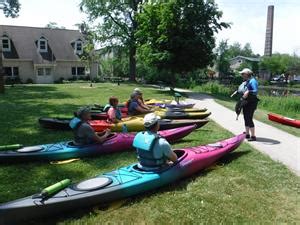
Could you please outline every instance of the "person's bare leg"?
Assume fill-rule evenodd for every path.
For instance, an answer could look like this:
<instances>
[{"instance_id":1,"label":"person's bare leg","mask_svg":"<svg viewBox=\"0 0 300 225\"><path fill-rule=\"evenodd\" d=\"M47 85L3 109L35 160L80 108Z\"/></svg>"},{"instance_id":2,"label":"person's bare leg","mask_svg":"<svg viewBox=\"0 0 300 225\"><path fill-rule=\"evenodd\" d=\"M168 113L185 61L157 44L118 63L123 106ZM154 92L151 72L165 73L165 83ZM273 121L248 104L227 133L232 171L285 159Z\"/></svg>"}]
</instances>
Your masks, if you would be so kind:
<instances>
[{"instance_id":1,"label":"person's bare leg","mask_svg":"<svg viewBox=\"0 0 300 225\"><path fill-rule=\"evenodd\" d=\"M251 136L255 137L256 136L255 133L255 127L254 127L250 128L250 130Z\"/></svg>"},{"instance_id":2,"label":"person's bare leg","mask_svg":"<svg viewBox=\"0 0 300 225\"><path fill-rule=\"evenodd\" d=\"M249 135L249 132L250 128L246 126L245 129L246 135Z\"/></svg>"}]
</instances>

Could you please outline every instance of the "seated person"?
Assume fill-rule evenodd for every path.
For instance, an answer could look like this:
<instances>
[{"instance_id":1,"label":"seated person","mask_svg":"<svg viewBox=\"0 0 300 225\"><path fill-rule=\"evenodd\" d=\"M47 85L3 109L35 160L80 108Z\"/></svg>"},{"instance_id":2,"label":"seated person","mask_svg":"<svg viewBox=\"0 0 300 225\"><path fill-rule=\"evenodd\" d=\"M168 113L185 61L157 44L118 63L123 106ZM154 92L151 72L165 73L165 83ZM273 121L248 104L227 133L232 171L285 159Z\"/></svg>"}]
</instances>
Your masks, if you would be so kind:
<instances>
[{"instance_id":1,"label":"seated person","mask_svg":"<svg viewBox=\"0 0 300 225\"><path fill-rule=\"evenodd\" d=\"M119 102L118 98L117 98L113 96L109 98L109 103L111 107L109 108L107 113L108 117L108 121L113 123L117 123L118 122L122 119L122 115L121 112L118 107L117 108Z\"/></svg>"},{"instance_id":2,"label":"seated person","mask_svg":"<svg viewBox=\"0 0 300 225\"><path fill-rule=\"evenodd\" d=\"M157 133L160 127L159 122L160 117L158 117L155 113L151 113L144 116L144 125L147 131L143 132L139 132L134 139L133 146L137 149L138 159L139 160L138 167L143 170L148 171L154 171L169 165L169 161L173 162L177 162L177 156L172 150L170 145L164 138L160 137Z\"/></svg>"},{"instance_id":3,"label":"seated person","mask_svg":"<svg viewBox=\"0 0 300 225\"><path fill-rule=\"evenodd\" d=\"M128 102L128 106L127 104L128 110L128 114L131 115L136 115L152 112L150 109L146 109L144 108L140 105L138 99L139 101L139 95L135 92L131 94L131 98Z\"/></svg>"},{"instance_id":4,"label":"seated person","mask_svg":"<svg viewBox=\"0 0 300 225\"><path fill-rule=\"evenodd\" d=\"M151 108L151 107L145 104L143 98L143 94L139 88L135 88L133 93L137 94L139 96L138 101L139 105L143 108L147 110L150 110Z\"/></svg>"},{"instance_id":5,"label":"seated person","mask_svg":"<svg viewBox=\"0 0 300 225\"><path fill-rule=\"evenodd\" d=\"M77 112L77 117L73 118L70 122L70 127L73 129L74 133L74 144L77 145L84 145L96 143L101 143L105 141L106 139L110 134L110 130L106 130L102 133L98 135L91 126L87 123L89 119L90 121L91 119L90 108L88 107L81 107Z\"/></svg>"}]
</instances>

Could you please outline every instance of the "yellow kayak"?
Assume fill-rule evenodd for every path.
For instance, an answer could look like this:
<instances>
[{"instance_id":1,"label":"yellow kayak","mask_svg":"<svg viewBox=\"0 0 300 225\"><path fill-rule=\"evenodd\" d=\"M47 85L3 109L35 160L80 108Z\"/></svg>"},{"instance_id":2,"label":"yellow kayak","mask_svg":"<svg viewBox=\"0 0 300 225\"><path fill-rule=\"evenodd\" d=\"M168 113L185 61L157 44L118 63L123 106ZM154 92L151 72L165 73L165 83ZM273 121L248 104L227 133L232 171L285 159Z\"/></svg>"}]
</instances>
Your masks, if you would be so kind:
<instances>
[{"instance_id":1,"label":"yellow kayak","mask_svg":"<svg viewBox=\"0 0 300 225\"><path fill-rule=\"evenodd\" d=\"M146 104L150 104L148 105L155 104L171 104L172 100L162 100L152 99L148 99L143 102Z\"/></svg>"},{"instance_id":2,"label":"yellow kayak","mask_svg":"<svg viewBox=\"0 0 300 225\"><path fill-rule=\"evenodd\" d=\"M210 112L183 112L177 111L179 112L173 111L169 111L165 112L161 111L156 111L155 113L163 119L203 119L207 117L212 113Z\"/></svg>"},{"instance_id":3,"label":"yellow kayak","mask_svg":"<svg viewBox=\"0 0 300 225\"><path fill-rule=\"evenodd\" d=\"M196 108L189 108L185 109L181 108L163 108L156 106L155 106L151 107L151 108L156 111L167 112L189 112L187 113L194 112L204 112L208 110L205 108L200 108L202 109Z\"/></svg>"}]
</instances>

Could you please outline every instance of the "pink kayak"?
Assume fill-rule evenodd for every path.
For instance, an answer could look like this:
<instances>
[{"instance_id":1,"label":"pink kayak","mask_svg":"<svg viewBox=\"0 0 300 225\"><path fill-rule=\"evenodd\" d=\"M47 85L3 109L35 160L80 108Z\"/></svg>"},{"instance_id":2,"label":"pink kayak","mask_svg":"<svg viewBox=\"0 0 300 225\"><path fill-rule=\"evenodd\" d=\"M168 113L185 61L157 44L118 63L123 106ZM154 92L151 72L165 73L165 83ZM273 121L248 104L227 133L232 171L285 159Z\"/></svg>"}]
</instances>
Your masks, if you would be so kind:
<instances>
[{"instance_id":1,"label":"pink kayak","mask_svg":"<svg viewBox=\"0 0 300 225\"><path fill-rule=\"evenodd\" d=\"M86 157L101 154L119 152L132 149L132 145L135 133L113 133L104 143L100 144L94 144L82 146L78 146L74 145L72 141L67 142L63 142L51 144L47 144L35 146L26 147L12 150L13 149L6 149L6 151L0 151L0 162L13 161L22 161L45 160L60 160L72 158ZM172 129L162 131L158 131L160 135L170 142L174 142L179 140L186 136L196 129L197 125L188 126Z\"/></svg>"},{"instance_id":2,"label":"pink kayak","mask_svg":"<svg viewBox=\"0 0 300 225\"><path fill-rule=\"evenodd\" d=\"M174 182L196 173L210 166L222 157L235 149L241 144L246 135L243 134L212 144L175 150L178 157L177 163L167 166L155 171L147 172L139 169L136 163L131 165L126 166L77 183L71 184L70 180L64 180L52 186L61 187L51 194L45 195L38 193L31 196L6 203L0 204L0 224L11 224L16 221L25 221L33 218L44 217L49 216L67 211L74 212L74 210L110 202L115 201L119 199L126 198L148 191L154 190L160 187Z\"/></svg>"}]
</instances>

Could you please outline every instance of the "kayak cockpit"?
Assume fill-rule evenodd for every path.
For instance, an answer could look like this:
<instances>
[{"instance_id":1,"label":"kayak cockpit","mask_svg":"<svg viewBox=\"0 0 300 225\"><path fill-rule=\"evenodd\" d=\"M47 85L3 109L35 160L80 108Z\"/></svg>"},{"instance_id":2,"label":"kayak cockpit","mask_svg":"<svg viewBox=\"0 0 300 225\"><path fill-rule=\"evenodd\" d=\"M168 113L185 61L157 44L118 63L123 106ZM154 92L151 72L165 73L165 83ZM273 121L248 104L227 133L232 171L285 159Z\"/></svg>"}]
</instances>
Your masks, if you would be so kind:
<instances>
[{"instance_id":1,"label":"kayak cockpit","mask_svg":"<svg viewBox=\"0 0 300 225\"><path fill-rule=\"evenodd\" d=\"M174 153L177 155L178 159L175 163L169 164L158 169L150 171L146 171L140 168L139 168L138 164L134 164L131 169L134 171L141 173L161 173L175 166L179 163L186 157L188 153L184 150L183 150L177 149L179 150L174 150Z\"/></svg>"},{"instance_id":2,"label":"kayak cockpit","mask_svg":"<svg viewBox=\"0 0 300 225\"><path fill-rule=\"evenodd\" d=\"M97 177L82 181L82 182L75 184L71 186L72 189L78 191L92 191L100 189L105 187L111 184L114 181L110 178L105 176L99 176Z\"/></svg>"}]
</instances>

